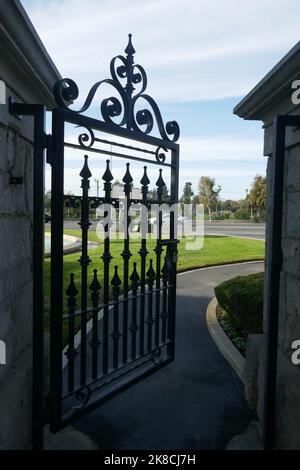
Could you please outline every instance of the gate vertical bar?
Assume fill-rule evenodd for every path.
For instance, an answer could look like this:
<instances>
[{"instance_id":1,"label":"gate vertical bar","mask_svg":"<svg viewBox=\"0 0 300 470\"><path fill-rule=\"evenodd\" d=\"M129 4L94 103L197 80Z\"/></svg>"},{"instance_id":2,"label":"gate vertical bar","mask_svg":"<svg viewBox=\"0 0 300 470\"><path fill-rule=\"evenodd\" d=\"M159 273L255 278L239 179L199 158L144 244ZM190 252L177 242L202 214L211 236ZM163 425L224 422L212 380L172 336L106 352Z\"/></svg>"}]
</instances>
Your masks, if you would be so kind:
<instances>
[{"instance_id":1,"label":"gate vertical bar","mask_svg":"<svg viewBox=\"0 0 300 470\"><path fill-rule=\"evenodd\" d=\"M82 238L81 244L82 244L81 256L79 261L81 265L81 342L81 346L80 353L81 351L80 364L80 382L82 386L86 383L86 373L87 341L87 315L86 311L87 307L87 274L88 266L91 260L88 255L88 232L90 224L89 217L89 201L88 196L90 184L89 179L92 175L89 169L87 161L88 161L88 156L84 154L84 164L80 174L82 178L81 185L82 190L81 209L81 218L79 224L81 226Z\"/></svg>"},{"instance_id":2,"label":"gate vertical bar","mask_svg":"<svg viewBox=\"0 0 300 470\"><path fill-rule=\"evenodd\" d=\"M124 298L123 309L123 345L122 352L123 364L127 364L128 348L128 305L128 293L129 261L131 254L129 247L129 230L130 218L129 214L130 204L129 197L130 199L131 187L133 179L130 174L129 167L129 163L126 164L127 169L122 181L124 182L124 192L125 196L124 209L124 248L122 254L124 260L123 283L123 294Z\"/></svg>"},{"instance_id":3,"label":"gate vertical bar","mask_svg":"<svg viewBox=\"0 0 300 470\"><path fill-rule=\"evenodd\" d=\"M108 345L109 323L109 309L108 305L109 301L109 283L110 285L109 272L110 262L112 258L110 251L110 235L111 213L110 201L111 189L111 181L114 180L109 168L110 164L110 160L106 160L106 170L103 175L102 179L104 180L105 206L104 218L106 218L106 223L104 227L104 234L105 238L104 243L104 252L102 256L103 261L104 265L104 281L103 286L104 292L103 303L104 301L103 324L103 374L106 374L108 371Z\"/></svg>"},{"instance_id":4,"label":"gate vertical bar","mask_svg":"<svg viewBox=\"0 0 300 470\"><path fill-rule=\"evenodd\" d=\"M72 392L74 388L74 360L77 354L75 347L74 341L75 321L74 314L76 310L76 297L78 293L74 281L74 273L70 273L70 282L68 288L65 292L68 298L67 302L69 319L68 320L68 348L66 354L68 361L68 391Z\"/></svg>"},{"instance_id":5,"label":"gate vertical bar","mask_svg":"<svg viewBox=\"0 0 300 470\"><path fill-rule=\"evenodd\" d=\"M175 344L176 322L176 272L177 264L176 260L177 252L177 247L175 250L171 249L172 265L169 281L171 285L171 292L169 292L168 301L168 339L171 339L171 343L168 348L171 359L174 360L175 354ZM177 146L176 150L172 150L171 161L172 166L171 169L171 184L170 189L171 204L175 210L170 215L170 239L175 240L177 239L177 208L178 198L179 176L179 146Z\"/></svg>"},{"instance_id":6,"label":"gate vertical bar","mask_svg":"<svg viewBox=\"0 0 300 470\"><path fill-rule=\"evenodd\" d=\"M95 379L97 378L98 370L98 352L100 344L99 337L98 329L99 327L98 323L99 301L99 293L101 286L98 280L97 269L94 269L94 273L93 280L89 288L91 292L91 299L93 308L92 325L92 339L90 343L92 350L92 378Z\"/></svg>"},{"instance_id":7,"label":"gate vertical bar","mask_svg":"<svg viewBox=\"0 0 300 470\"><path fill-rule=\"evenodd\" d=\"M153 286L155 278L155 272L153 268L153 262L151 258L150 260L150 265L148 270L146 274L148 279L148 313L146 322L147 324L147 350L149 353L152 349L152 344L153 324L154 322L152 309L153 311Z\"/></svg>"},{"instance_id":8,"label":"gate vertical bar","mask_svg":"<svg viewBox=\"0 0 300 470\"><path fill-rule=\"evenodd\" d=\"M33 407L32 411L33 425L33 449L43 449L43 423L44 401L43 389L44 345L44 283L43 279L44 261L44 164L45 110L44 106L37 106L34 118L34 154L33 177L33 192L34 196L33 205L33 340Z\"/></svg>"},{"instance_id":9,"label":"gate vertical bar","mask_svg":"<svg viewBox=\"0 0 300 470\"><path fill-rule=\"evenodd\" d=\"M113 342L113 368L117 369L119 361L119 340L120 336L119 327L119 301L120 289L121 281L118 274L118 267L119 266L115 265L114 270L114 275L111 282L112 287L113 291L113 299L114 303L113 310L114 308L113 317L113 331L111 335Z\"/></svg>"},{"instance_id":10,"label":"gate vertical bar","mask_svg":"<svg viewBox=\"0 0 300 470\"><path fill-rule=\"evenodd\" d=\"M159 171L159 177L156 183L157 189L158 206L157 211L157 222L158 220L157 229L157 241L155 249L156 257L156 285L155 308L155 346L157 347L159 346L160 326L160 294L161 296L160 287L161 282L160 278L161 264L161 259L162 247L160 243L162 235L162 214L160 205L162 204L163 190L165 184L162 177L162 168Z\"/></svg>"},{"instance_id":11,"label":"gate vertical bar","mask_svg":"<svg viewBox=\"0 0 300 470\"><path fill-rule=\"evenodd\" d=\"M51 405L51 414L50 427L51 431L55 432L60 428L62 412L61 405L62 377L62 328L63 306L63 228L64 206L64 120L61 111L57 108L53 110L52 118L52 124L53 146L52 153L51 208L51 316L50 321L51 331L50 342L51 350L50 383Z\"/></svg>"},{"instance_id":12,"label":"gate vertical bar","mask_svg":"<svg viewBox=\"0 0 300 470\"><path fill-rule=\"evenodd\" d=\"M134 266L132 274L130 278L131 282L132 292L132 319L130 327L131 335L131 359L134 360L136 359L136 338L138 326L136 321L137 319L137 295L138 283L140 279L136 269L137 262L134 262L133 265Z\"/></svg>"},{"instance_id":13,"label":"gate vertical bar","mask_svg":"<svg viewBox=\"0 0 300 470\"><path fill-rule=\"evenodd\" d=\"M140 301L140 321L139 344L139 352L142 356L144 352L144 333L145 299L145 288L146 258L148 253L146 243L146 239L148 231L148 213L147 200L148 186L150 181L147 175L147 168L148 167L144 166L144 173L142 178L140 182L142 186L141 190L142 192L141 220L141 248L139 252L141 259L141 273L140 290L141 294Z\"/></svg>"},{"instance_id":14,"label":"gate vertical bar","mask_svg":"<svg viewBox=\"0 0 300 470\"><path fill-rule=\"evenodd\" d=\"M163 267L161 271L162 275L163 288L164 288L162 296L163 296L162 303L162 311L161 315L162 321L162 332L161 337L162 343L165 343L167 338L167 330L166 330L168 314L167 307L167 303L168 293L167 289L168 283L168 273L167 262L167 258L165 257L164 263Z\"/></svg>"},{"instance_id":15,"label":"gate vertical bar","mask_svg":"<svg viewBox=\"0 0 300 470\"><path fill-rule=\"evenodd\" d=\"M281 245L282 223L283 195L284 169L285 137L285 116L279 116L273 121L274 137L274 154L272 158L274 159L274 173L272 185L272 190L273 202L270 222L271 228L269 243L271 247L268 284L268 290L266 312L266 331L267 335L266 348L265 373L264 408L264 421L263 425L264 443L265 450L270 450L274 448L275 432L277 372L278 319L279 311L280 276L282 261L282 250Z\"/></svg>"}]
</instances>

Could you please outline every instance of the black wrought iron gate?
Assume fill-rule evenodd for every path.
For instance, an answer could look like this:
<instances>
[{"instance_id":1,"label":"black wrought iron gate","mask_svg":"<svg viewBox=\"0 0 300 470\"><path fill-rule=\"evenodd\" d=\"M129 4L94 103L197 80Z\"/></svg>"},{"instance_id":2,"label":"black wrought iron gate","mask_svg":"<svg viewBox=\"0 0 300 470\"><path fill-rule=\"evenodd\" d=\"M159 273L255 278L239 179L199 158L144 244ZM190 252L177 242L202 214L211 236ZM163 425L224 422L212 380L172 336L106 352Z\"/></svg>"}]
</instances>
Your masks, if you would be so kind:
<instances>
[{"instance_id":1,"label":"black wrought iron gate","mask_svg":"<svg viewBox=\"0 0 300 470\"><path fill-rule=\"evenodd\" d=\"M156 102L145 93L147 81L144 69L133 61L134 49L130 38L125 52L127 57L118 56L110 61L111 78L97 83L92 88L82 108L78 111L72 111L67 106L79 96L77 86L71 79L65 79L56 84L54 94L58 107L52 111L52 135L48 161L52 166L51 225L51 354L50 428L54 433L75 417L170 362L174 359L177 243L176 236L179 148L175 142L179 136L179 127L175 121L168 122L165 128ZM81 250L79 257L80 273L78 277L65 269L63 256L64 206L75 207L80 212ZM78 177L81 181L81 195L64 195L64 156L67 148L77 149L82 160L82 169ZM90 211L102 207L105 216L101 259L92 257L89 246ZM130 161L145 162L158 168L156 181L157 195L154 201L148 198L149 180L146 165L140 176L140 190L138 195L132 193L132 179ZM122 199L112 196L113 177L109 158L104 165L100 155L125 159ZM138 255L132 256L130 238L130 209L132 205L138 205L142 218L140 225L141 237ZM97 158L97 168L102 168L104 196L90 196L89 191L92 174L89 165L88 154ZM83 114L92 106L96 91L103 85L114 87L115 95L101 101L101 120ZM123 228L123 243L118 264L112 265L112 212L116 213L116 223ZM148 250L147 241L150 204L156 204L156 219L157 239ZM160 207L163 202L171 207L168 237L164 238L162 231L163 221ZM162 166L170 171L170 198L164 201L165 185ZM66 139L65 128L71 124L77 133L76 141ZM142 99L146 101L149 109L134 110ZM156 124L160 137L149 135ZM120 221L120 211L124 217ZM119 123L114 122L119 116Z\"/></svg>"},{"instance_id":2,"label":"black wrought iron gate","mask_svg":"<svg viewBox=\"0 0 300 470\"><path fill-rule=\"evenodd\" d=\"M43 447L43 425L48 418L52 432L56 432L73 419L168 363L174 359L175 335L177 241L176 237L179 159L179 125L173 120L164 125L157 103L146 93L147 77L142 66L134 64L134 50L130 34L125 56L113 57L110 66L111 78L96 83L91 89L81 109L75 112L68 107L79 96L77 85L70 79L62 79L54 86L54 96L58 107L52 111L52 134L46 135L45 109L44 105L17 103L10 99L9 112L15 116L30 115L34 120L34 128L33 281L33 447L38 449ZM50 391L48 406L44 407L44 289L43 276L44 246L44 189L45 150L52 175L51 214L51 290ZM91 173L87 156L92 154L98 157L103 155L125 159L127 163L123 183L123 198L112 196L112 175L109 160L97 166L97 173L101 166L103 170L104 196L89 196ZM79 256L80 274L77 278L65 268L63 253L64 221L65 205L75 207L80 212L81 252ZM78 176L81 180L81 195L64 195L65 148L77 149L84 164ZM90 211L100 207L104 210L104 234L102 257L90 258L88 236L90 225ZM156 197L149 199L148 192L150 182L145 165L141 175L139 196L132 193L132 177L129 161L142 162L159 167L156 183ZM123 246L120 254L122 262L112 268L111 237L111 213L115 209L119 227L121 204L123 213ZM138 203L143 218L140 224L141 238L138 253L132 254L129 234L130 208ZM115 94L100 101L101 120L83 114L93 105L94 95L102 85L113 87ZM156 238L150 247L147 240L149 210L154 204L156 217ZM85 130L78 132L77 141L66 141L66 125ZM163 231L162 206L169 207L168 237ZM161 166L169 170L170 196L166 200L166 189ZM136 109L143 99L149 107ZM158 137L150 135L155 126Z\"/></svg>"}]
</instances>

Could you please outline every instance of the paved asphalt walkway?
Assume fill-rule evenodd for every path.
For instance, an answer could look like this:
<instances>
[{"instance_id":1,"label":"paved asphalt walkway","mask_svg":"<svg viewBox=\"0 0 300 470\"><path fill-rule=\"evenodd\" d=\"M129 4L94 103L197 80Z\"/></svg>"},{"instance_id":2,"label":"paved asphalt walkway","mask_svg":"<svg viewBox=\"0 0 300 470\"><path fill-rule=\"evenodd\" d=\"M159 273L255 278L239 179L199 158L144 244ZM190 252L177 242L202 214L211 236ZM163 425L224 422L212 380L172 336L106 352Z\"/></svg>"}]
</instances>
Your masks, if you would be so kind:
<instances>
[{"instance_id":1,"label":"paved asphalt walkway","mask_svg":"<svg viewBox=\"0 0 300 470\"><path fill-rule=\"evenodd\" d=\"M174 450L195 449L223 449L233 436L244 431L253 416L245 401L242 384L230 366L220 353L210 336L206 326L205 317L206 308L214 293L214 286L225 280L237 275L257 272L263 270L263 263L248 263L243 264L203 269L179 275L178 281L176 357L174 362L109 401L97 409L92 411L77 422L76 427L94 440L101 449L109 450L152 449L170 449Z\"/></svg>"}]
</instances>

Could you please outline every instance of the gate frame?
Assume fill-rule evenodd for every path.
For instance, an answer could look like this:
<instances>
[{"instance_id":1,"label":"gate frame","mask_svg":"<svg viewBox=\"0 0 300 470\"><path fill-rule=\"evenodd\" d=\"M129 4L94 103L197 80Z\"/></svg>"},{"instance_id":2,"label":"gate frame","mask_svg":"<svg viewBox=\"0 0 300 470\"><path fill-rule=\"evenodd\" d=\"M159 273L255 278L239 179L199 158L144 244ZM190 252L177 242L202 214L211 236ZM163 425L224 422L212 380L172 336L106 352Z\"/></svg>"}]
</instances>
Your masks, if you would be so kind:
<instances>
[{"instance_id":1,"label":"gate frame","mask_svg":"<svg viewBox=\"0 0 300 470\"><path fill-rule=\"evenodd\" d=\"M51 221L52 226L51 235L51 244L53 252L57 255L54 263L51 257L51 279L55 278L58 286L55 290L51 289L51 315L50 320L51 324L50 347L50 415L57 418L50 421L50 428L51 432L57 432L75 419L73 417L65 418L62 426L62 397L58 395L58 391L62 389L62 377L57 375L57 371L62 369L62 351L61 347L62 339L62 317L54 315L53 306L57 307L59 301L58 311L63 311L63 281L62 277L63 269L63 212L64 202L63 195L64 161L65 143L64 139L65 123L72 124L92 131L97 130L108 134L151 145L171 151L171 163L166 163L156 160L151 160L137 157L133 157L134 160L171 168L170 189L171 205L177 202L179 181L179 147L177 143L123 128L64 108L53 108L52 113L51 152L47 162L51 164L52 170L52 189L51 196L52 200ZM147 371L131 381L113 390L110 394L91 404L76 413L78 417L86 411L92 409L159 369L166 365L174 359L174 342L169 359ZM176 251L177 240L175 240L174 222L171 222L170 240L161 240L161 244L167 245L167 252ZM175 339L175 326L176 302L172 302L174 318L172 335ZM176 294L176 272L170 283ZM89 151L88 147L83 146L81 150ZM129 155L124 155L123 159L131 159ZM112 152L108 151L104 153L108 155ZM55 338L52 331L56 331Z\"/></svg>"}]
</instances>

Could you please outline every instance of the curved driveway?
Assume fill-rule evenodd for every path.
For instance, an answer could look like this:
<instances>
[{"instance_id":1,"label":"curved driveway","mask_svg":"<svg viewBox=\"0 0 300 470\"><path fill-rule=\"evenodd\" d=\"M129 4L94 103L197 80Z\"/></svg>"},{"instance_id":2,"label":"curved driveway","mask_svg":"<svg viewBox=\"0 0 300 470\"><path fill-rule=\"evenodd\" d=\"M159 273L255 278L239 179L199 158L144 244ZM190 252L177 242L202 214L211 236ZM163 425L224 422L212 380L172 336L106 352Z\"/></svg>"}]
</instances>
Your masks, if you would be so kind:
<instances>
[{"instance_id":1,"label":"curved driveway","mask_svg":"<svg viewBox=\"0 0 300 470\"><path fill-rule=\"evenodd\" d=\"M205 313L207 305L214 294L214 286L225 280L238 275L256 272L263 270L263 263L247 263L202 269L178 275L176 358L175 361L85 416L75 424L77 428L90 436L98 445L100 449L120 450L131 449L182 449L223 449L231 438L245 429L253 416L245 401L242 384L230 366L220 353L210 336L205 321Z\"/></svg>"}]
</instances>

